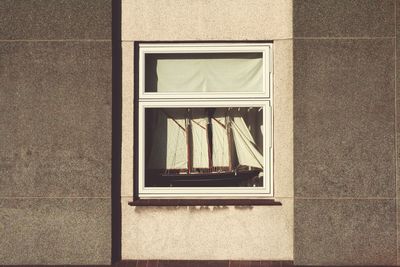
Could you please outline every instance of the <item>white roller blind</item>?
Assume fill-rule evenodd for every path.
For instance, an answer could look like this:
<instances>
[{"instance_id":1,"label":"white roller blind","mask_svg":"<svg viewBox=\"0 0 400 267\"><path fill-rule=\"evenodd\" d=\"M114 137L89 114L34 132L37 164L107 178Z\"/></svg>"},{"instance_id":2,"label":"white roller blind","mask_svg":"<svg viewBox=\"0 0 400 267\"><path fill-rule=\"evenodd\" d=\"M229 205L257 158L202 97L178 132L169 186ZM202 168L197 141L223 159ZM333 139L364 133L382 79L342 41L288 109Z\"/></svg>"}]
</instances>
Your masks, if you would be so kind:
<instances>
[{"instance_id":1,"label":"white roller blind","mask_svg":"<svg viewBox=\"0 0 400 267\"><path fill-rule=\"evenodd\" d=\"M147 92L244 92L263 92L263 60L260 53L248 53L231 57L218 54L213 56L209 54L201 59L201 54L197 54L193 57L182 58L160 57L147 61L146 64L153 65L146 68L148 72L145 86Z\"/></svg>"}]
</instances>

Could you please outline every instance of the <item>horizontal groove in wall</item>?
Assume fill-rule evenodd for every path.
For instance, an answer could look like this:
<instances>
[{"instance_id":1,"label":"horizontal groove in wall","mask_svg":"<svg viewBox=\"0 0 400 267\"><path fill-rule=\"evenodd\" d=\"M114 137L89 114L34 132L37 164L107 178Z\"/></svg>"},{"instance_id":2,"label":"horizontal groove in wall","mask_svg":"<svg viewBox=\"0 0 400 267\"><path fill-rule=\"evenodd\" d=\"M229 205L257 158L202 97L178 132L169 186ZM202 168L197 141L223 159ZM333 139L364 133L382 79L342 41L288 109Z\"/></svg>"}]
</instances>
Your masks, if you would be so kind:
<instances>
[{"instance_id":1,"label":"horizontal groove in wall","mask_svg":"<svg viewBox=\"0 0 400 267\"><path fill-rule=\"evenodd\" d=\"M294 197L295 201L296 199L313 200L395 200L398 198L394 197L336 197L338 198L332 197Z\"/></svg>"},{"instance_id":2,"label":"horizontal groove in wall","mask_svg":"<svg viewBox=\"0 0 400 267\"><path fill-rule=\"evenodd\" d=\"M0 196L0 199L111 199L111 196L107 197L94 197L76 196L64 196L66 197L61 196L47 197L37 196L39 197L31 196L14 196L6 197Z\"/></svg>"},{"instance_id":3,"label":"horizontal groove in wall","mask_svg":"<svg viewBox=\"0 0 400 267\"><path fill-rule=\"evenodd\" d=\"M223 267L246 266L263 267L261 266L272 267L288 267L294 266L292 260L250 260L252 261L244 260L156 260L158 259L150 260L142 260L124 259L114 263L110 265L91 265L89 266L103 267L134 267L138 266L155 267L175 267L173 266L182 267L196 267L207 266L211 267L214 266ZM67 265L70 267L88 266L89 265ZM36 267L46 267L50 265L33 265Z\"/></svg>"},{"instance_id":4,"label":"horizontal groove in wall","mask_svg":"<svg viewBox=\"0 0 400 267\"><path fill-rule=\"evenodd\" d=\"M391 37L295 37L292 39L297 40L322 40L351 40L360 39L365 40L372 39L370 40L379 39L394 39L397 37L393 36L389 36Z\"/></svg>"},{"instance_id":5,"label":"horizontal groove in wall","mask_svg":"<svg viewBox=\"0 0 400 267\"><path fill-rule=\"evenodd\" d=\"M63 39L57 40L50 40L52 39L47 40L45 39L41 40L37 40L31 39L33 40L25 39L18 39L12 40L0 39L0 42L110 42L113 40L111 39L69 39L61 40Z\"/></svg>"}]
</instances>

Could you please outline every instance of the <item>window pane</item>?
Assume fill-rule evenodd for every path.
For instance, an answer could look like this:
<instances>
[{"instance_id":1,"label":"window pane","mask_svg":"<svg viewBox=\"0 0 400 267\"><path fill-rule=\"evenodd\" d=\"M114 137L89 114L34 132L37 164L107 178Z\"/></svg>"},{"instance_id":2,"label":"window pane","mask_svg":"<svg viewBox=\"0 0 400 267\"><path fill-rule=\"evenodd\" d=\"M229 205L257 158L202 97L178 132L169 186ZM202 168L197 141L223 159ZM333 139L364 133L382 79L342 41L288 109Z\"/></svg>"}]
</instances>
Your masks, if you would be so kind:
<instances>
[{"instance_id":1,"label":"window pane","mask_svg":"<svg viewBox=\"0 0 400 267\"><path fill-rule=\"evenodd\" d=\"M178 54L146 54L145 59L145 92L169 92L174 93L181 92L263 92L263 57L262 53L182 53Z\"/></svg>"},{"instance_id":2,"label":"window pane","mask_svg":"<svg viewBox=\"0 0 400 267\"><path fill-rule=\"evenodd\" d=\"M146 108L145 113L145 187L254 187L263 186L264 160L263 154L264 126L263 109L258 107L224 108Z\"/></svg>"}]
</instances>

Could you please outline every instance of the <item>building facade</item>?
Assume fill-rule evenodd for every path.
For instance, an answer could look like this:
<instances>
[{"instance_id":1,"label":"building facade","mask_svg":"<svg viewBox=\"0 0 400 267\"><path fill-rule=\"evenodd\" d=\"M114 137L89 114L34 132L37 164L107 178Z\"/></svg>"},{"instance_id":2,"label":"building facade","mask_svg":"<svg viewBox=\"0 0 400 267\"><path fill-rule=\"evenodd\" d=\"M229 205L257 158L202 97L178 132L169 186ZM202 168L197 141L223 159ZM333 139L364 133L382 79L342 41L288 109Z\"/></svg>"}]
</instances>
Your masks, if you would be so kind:
<instances>
[{"instance_id":1,"label":"building facade","mask_svg":"<svg viewBox=\"0 0 400 267\"><path fill-rule=\"evenodd\" d=\"M2 0L0 4L0 109L0 264L109 264L124 260L175 260L260 262L269 261L300 265L398 265L397 104L397 18L400 8L397 0L240 0L236 1L138 0L26 0ZM203 197L194 187L182 194L179 189L168 187L158 195L140 185L147 148L140 134L145 127L143 111L138 106L165 107L160 102L180 108L258 108L264 112L260 118L263 137L270 129L270 137L261 140L263 184L269 183L270 191L254 195L257 186L246 188L239 197L224 187L208 187L220 193ZM216 96L176 94L167 101L157 94L152 100L141 85L151 70L140 61L145 47L172 58L168 64L174 64L184 54L203 61L207 67L216 65L215 54L223 67L212 71L233 73L236 66L247 69L256 61L268 95L253 98L245 94ZM181 76L169 72L164 77L160 66L156 68L158 81ZM203 68L186 65L180 71L199 73ZM235 54L248 54L237 63ZM205 82L217 82L206 77L201 82L203 91ZM194 166L188 155L187 171ZM264 55L254 60L252 52ZM269 139L271 149L264 149ZM168 198L169 190L175 194Z\"/></svg>"}]
</instances>

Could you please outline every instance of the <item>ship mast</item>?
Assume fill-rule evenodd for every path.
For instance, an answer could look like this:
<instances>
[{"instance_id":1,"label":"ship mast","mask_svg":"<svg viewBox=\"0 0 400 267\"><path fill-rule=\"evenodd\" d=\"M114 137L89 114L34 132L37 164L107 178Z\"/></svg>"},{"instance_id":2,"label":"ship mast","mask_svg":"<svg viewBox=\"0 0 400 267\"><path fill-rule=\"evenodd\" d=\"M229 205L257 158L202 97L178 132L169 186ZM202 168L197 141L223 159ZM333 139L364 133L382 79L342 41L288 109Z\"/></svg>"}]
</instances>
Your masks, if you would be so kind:
<instances>
[{"instance_id":1,"label":"ship mast","mask_svg":"<svg viewBox=\"0 0 400 267\"><path fill-rule=\"evenodd\" d=\"M187 172L189 175L192 171L192 162L191 157L192 159L191 138L191 121L190 117L191 117L190 113L190 109L187 109L187 115L185 121L186 142L187 146Z\"/></svg>"},{"instance_id":2,"label":"ship mast","mask_svg":"<svg viewBox=\"0 0 400 267\"><path fill-rule=\"evenodd\" d=\"M209 172L212 172L213 164L212 157L211 138L210 129L211 125L211 121L212 117L211 118L210 110L208 110L207 119L206 132L208 148L208 156L209 168Z\"/></svg>"},{"instance_id":3,"label":"ship mast","mask_svg":"<svg viewBox=\"0 0 400 267\"><path fill-rule=\"evenodd\" d=\"M229 163L229 171L232 171L233 169L233 161L232 157L233 151L232 134L231 123L231 119L229 115L229 108L226 117L226 128L228 140L228 145Z\"/></svg>"}]
</instances>

